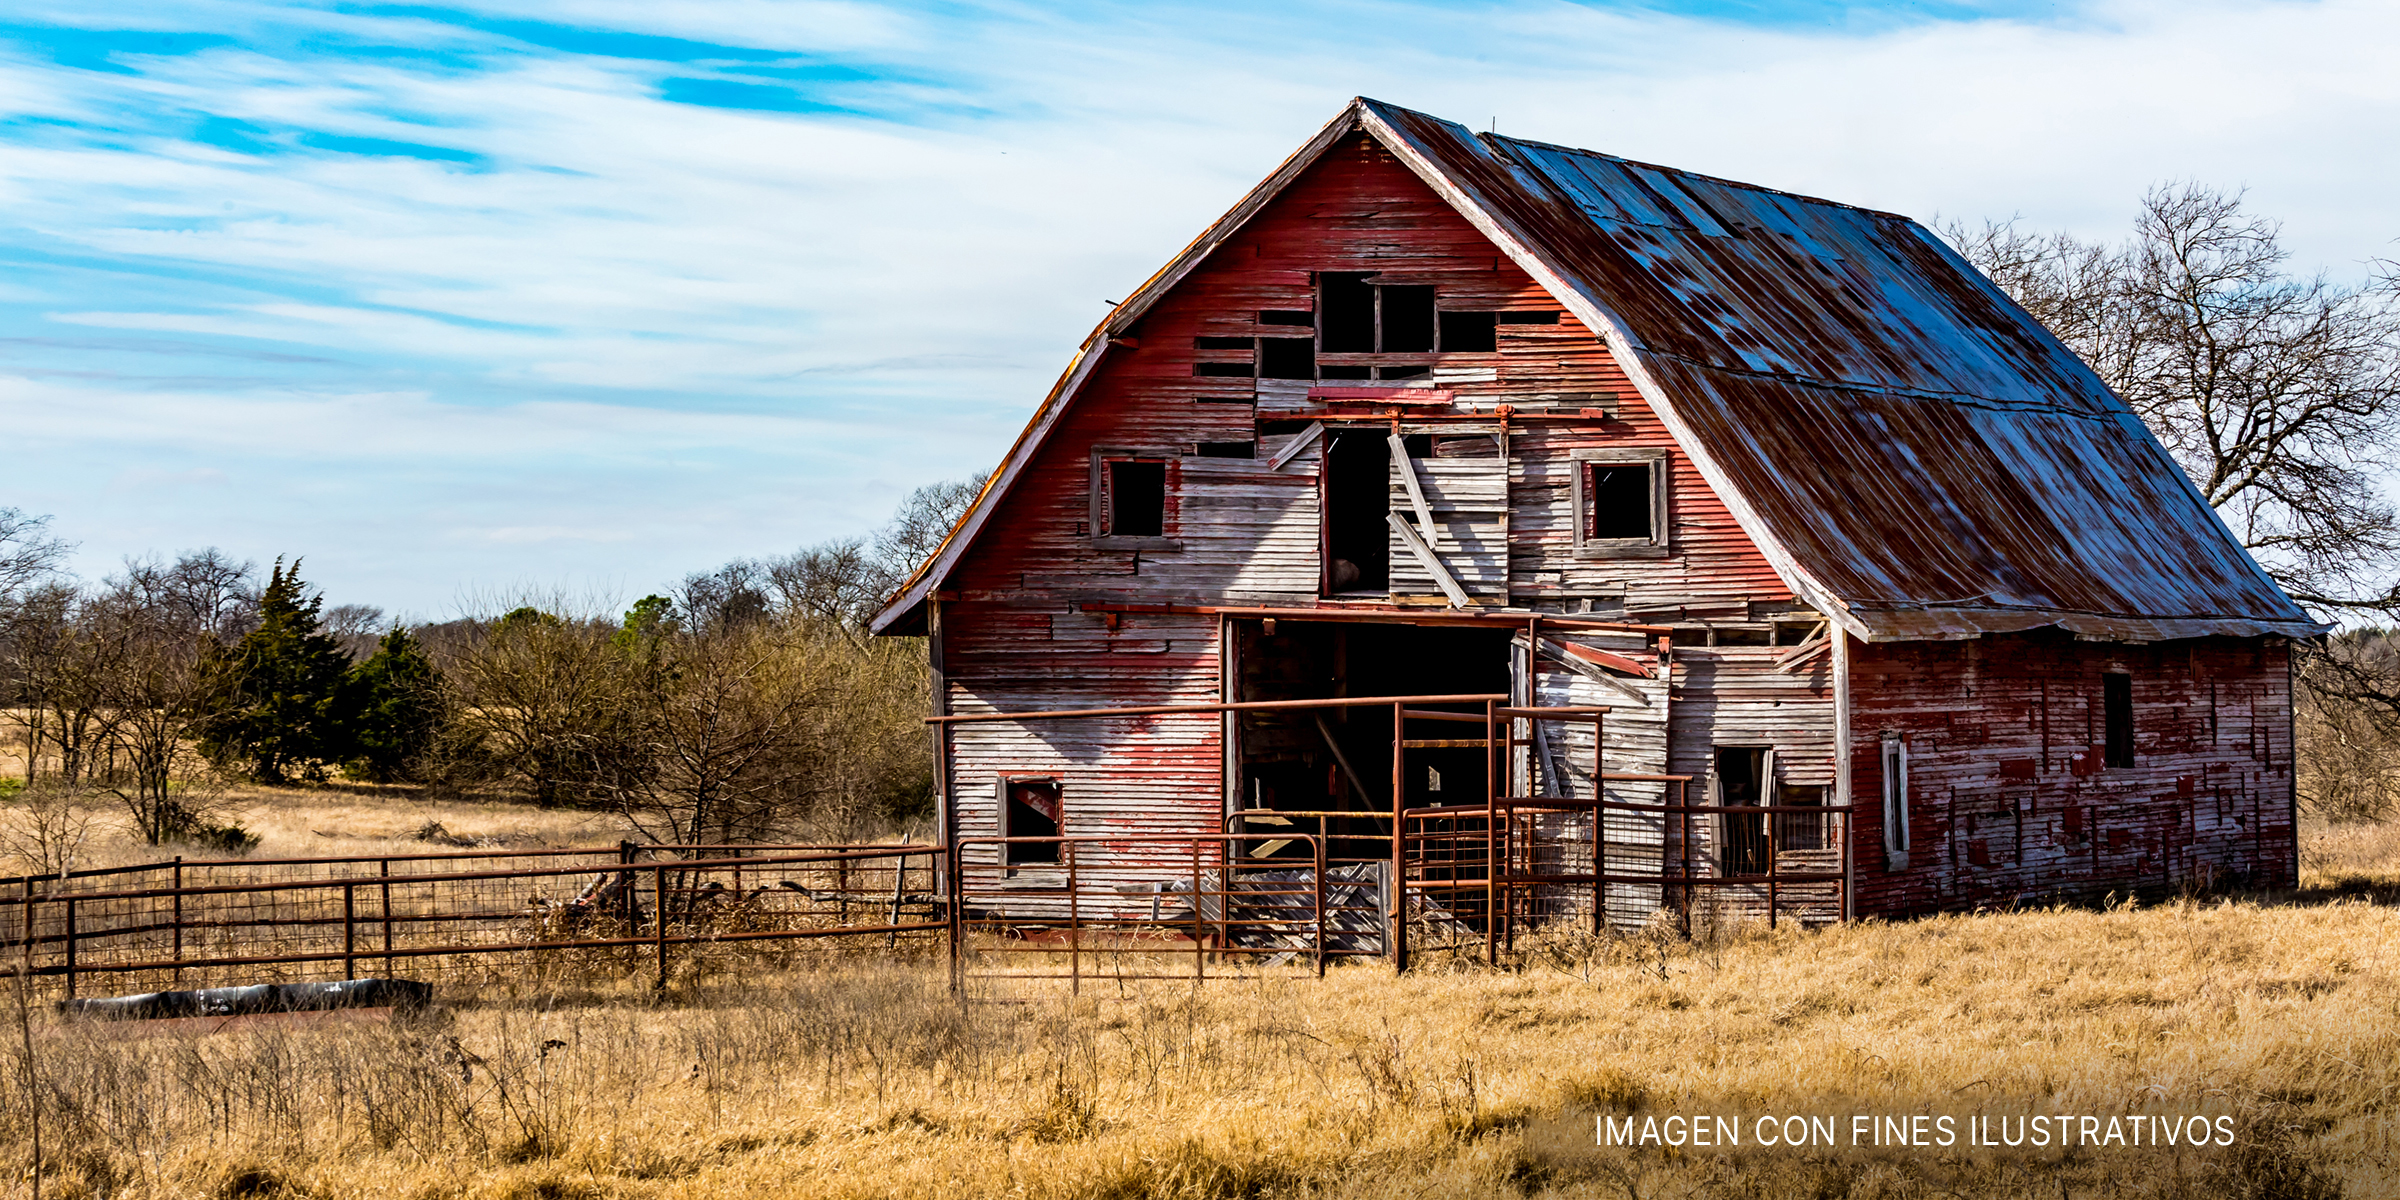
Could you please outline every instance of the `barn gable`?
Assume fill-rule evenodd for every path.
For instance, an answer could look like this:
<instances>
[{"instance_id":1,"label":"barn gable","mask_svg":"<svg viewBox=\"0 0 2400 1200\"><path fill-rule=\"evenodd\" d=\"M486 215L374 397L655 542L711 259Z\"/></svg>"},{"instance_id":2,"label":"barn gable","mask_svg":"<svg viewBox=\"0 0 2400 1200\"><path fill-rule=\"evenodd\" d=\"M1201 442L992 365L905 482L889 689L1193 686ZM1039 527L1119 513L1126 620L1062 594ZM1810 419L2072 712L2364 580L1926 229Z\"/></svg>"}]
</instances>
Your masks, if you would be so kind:
<instances>
[{"instance_id":1,"label":"barn gable","mask_svg":"<svg viewBox=\"0 0 2400 1200\"><path fill-rule=\"evenodd\" d=\"M924 601L953 575L1096 377L1138 377L1142 328L1185 280L1214 259L1266 247L1248 231L1275 200L1346 143L1388 152L1499 252L1502 259L1606 344L1610 369L1672 435L1710 496L1723 499L1746 542L1788 589L1866 640L1945 638L2059 625L2083 636L2142 641L2205 635L2308 634L2319 629L2262 573L2131 412L2071 353L1923 229L1907 219L1598 155L1469 131L1420 113L1358 100L1096 328L949 541L875 620L879 632L920 627ZM1237 571L1232 591L1270 599L1293 591L1274 571L1274 519L1249 525L1262 556ZM1227 514L1259 511L1248 499L1229 495ZM1148 381L1163 389L1192 384L1181 376ZM1305 291L1305 266L1281 283ZM1271 273L1251 271L1258 287L1278 287ZM1205 467L1236 477L1255 468Z\"/></svg>"}]
</instances>

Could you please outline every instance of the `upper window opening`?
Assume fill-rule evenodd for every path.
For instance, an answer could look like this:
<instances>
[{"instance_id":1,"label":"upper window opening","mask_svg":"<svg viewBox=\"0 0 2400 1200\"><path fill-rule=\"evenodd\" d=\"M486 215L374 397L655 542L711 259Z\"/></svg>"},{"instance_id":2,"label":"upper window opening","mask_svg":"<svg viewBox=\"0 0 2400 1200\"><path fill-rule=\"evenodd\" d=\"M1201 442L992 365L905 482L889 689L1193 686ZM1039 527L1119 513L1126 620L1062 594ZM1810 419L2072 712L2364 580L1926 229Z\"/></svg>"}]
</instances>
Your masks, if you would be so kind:
<instances>
[{"instance_id":1,"label":"upper window opening","mask_svg":"<svg viewBox=\"0 0 2400 1200\"><path fill-rule=\"evenodd\" d=\"M1316 377L1314 339L1268 337L1259 339L1258 372L1260 378L1309 380Z\"/></svg>"},{"instance_id":2,"label":"upper window opening","mask_svg":"<svg viewBox=\"0 0 2400 1200\"><path fill-rule=\"evenodd\" d=\"M1583 462L1586 483L1585 538L1596 540L1623 539L1650 539L1654 538L1652 462L1613 462Z\"/></svg>"},{"instance_id":3,"label":"upper window opening","mask_svg":"<svg viewBox=\"0 0 2400 1200\"><path fill-rule=\"evenodd\" d=\"M1195 338L1195 347L1201 349L1234 349L1247 350L1253 347L1253 339L1249 337L1219 336L1200 336Z\"/></svg>"},{"instance_id":4,"label":"upper window opening","mask_svg":"<svg viewBox=\"0 0 2400 1200\"><path fill-rule=\"evenodd\" d=\"M1434 351L1436 328L1435 288L1424 285L1383 285L1375 289L1378 295L1379 336L1377 350L1384 353L1425 353Z\"/></svg>"},{"instance_id":5,"label":"upper window opening","mask_svg":"<svg viewBox=\"0 0 2400 1200\"><path fill-rule=\"evenodd\" d=\"M1197 442L1198 457L1215 458L1255 459L1256 441L1238 441L1234 442Z\"/></svg>"},{"instance_id":6,"label":"upper window opening","mask_svg":"<svg viewBox=\"0 0 2400 1200\"><path fill-rule=\"evenodd\" d=\"M1063 808L1061 785L1055 779L1015 779L1004 781L1005 800L1001 835L1007 838L1053 838L1061 836ZM1031 864L1054 864L1061 861L1059 842L1016 843L1005 845L1005 861L1008 865Z\"/></svg>"},{"instance_id":7,"label":"upper window opening","mask_svg":"<svg viewBox=\"0 0 2400 1200\"><path fill-rule=\"evenodd\" d=\"M1318 277L1319 349L1326 353L1373 353L1375 349L1375 290L1362 273L1323 272Z\"/></svg>"},{"instance_id":8,"label":"upper window opening","mask_svg":"<svg viewBox=\"0 0 2400 1200\"><path fill-rule=\"evenodd\" d=\"M1498 314L1491 312L1442 311L1439 316L1440 349L1445 353L1476 352L1493 352L1496 348L1495 324Z\"/></svg>"},{"instance_id":9,"label":"upper window opening","mask_svg":"<svg viewBox=\"0 0 2400 1200\"><path fill-rule=\"evenodd\" d=\"M1263 310L1258 313L1259 324L1266 325L1312 327L1315 323L1315 312L1308 310Z\"/></svg>"},{"instance_id":10,"label":"upper window opening","mask_svg":"<svg viewBox=\"0 0 2400 1200\"><path fill-rule=\"evenodd\" d=\"M2131 678L2130 673L2110 672L2103 675L2104 747L2104 765L2109 768L2132 768L2135 764Z\"/></svg>"},{"instance_id":11,"label":"upper window opening","mask_svg":"<svg viewBox=\"0 0 2400 1200\"><path fill-rule=\"evenodd\" d=\"M1165 505L1166 463L1159 460L1130 459L1107 462L1106 536L1125 537L1162 537Z\"/></svg>"}]
</instances>

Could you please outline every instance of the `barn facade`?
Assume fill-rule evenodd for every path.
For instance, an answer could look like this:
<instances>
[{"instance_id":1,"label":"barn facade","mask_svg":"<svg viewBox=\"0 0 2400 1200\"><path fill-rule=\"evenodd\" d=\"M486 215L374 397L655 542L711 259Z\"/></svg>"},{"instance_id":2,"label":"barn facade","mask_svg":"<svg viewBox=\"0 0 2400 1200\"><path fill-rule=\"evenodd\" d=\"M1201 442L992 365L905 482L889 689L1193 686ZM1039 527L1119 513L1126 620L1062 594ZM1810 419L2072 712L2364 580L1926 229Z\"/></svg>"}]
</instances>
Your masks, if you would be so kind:
<instances>
[{"instance_id":1,"label":"barn facade","mask_svg":"<svg viewBox=\"0 0 2400 1200\"><path fill-rule=\"evenodd\" d=\"M939 710L941 823L968 862L1039 888L1058 871L1055 849L976 838L1307 831L1336 859L1442 874L1393 851L1394 810L1460 813L1499 793L1559 801L1514 837L1529 871L1582 862L1576 885L1528 895L1528 915L1593 908L1621 921L1691 896L1678 880L1717 880L1719 902L1800 906L1805 917L1895 915L2196 882L2291 883L2296 873L2289 645L2321 631L2251 560L2134 414L2084 364L1926 230L1906 218L1490 133L1360 99L1127 300L1092 334L948 541L875 620L878 633L928 635ZM1496 741L1442 717L1475 704L1370 699L1447 696L1554 713ZM1082 869L1134 891L1164 868L1155 855L1093 847ZM1146 707L1168 711L1014 720L979 717ZM1448 878L1491 873L1451 846ZM1253 839L1228 855L1273 860L1280 843Z\"/></svg>"}]
</instances>

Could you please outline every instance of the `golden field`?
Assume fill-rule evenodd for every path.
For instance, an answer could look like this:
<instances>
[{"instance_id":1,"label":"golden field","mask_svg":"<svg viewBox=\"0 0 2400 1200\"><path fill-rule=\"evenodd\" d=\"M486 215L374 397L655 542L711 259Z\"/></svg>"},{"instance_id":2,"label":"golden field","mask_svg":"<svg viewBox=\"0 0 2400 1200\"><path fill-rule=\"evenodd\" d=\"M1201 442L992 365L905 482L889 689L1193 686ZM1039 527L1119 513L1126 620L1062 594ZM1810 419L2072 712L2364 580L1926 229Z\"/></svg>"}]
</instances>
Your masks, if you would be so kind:
<instances>
[{"instance_id":1,"label":"golden field","mask_svg":"<svg viewBox=\"0 0 2400 1200\"><path fill-rule=\"evenodd\" d=\"M1744 926L1604 939L1565 935L1529 941L1514 969L1436 963L1400 978L1379 965L1337 967L1326 977L1131 984L980 980L955 999L939 962L883 962L866 950L823 969L769 975L723 968L654 998L632 981L597 981L576 992L454 988L418 1020L249 1024L214 1032L67 1023L36 1009L13 1031L0 1086L0 1151L17 1194L30 1187L31 1096L39 1099L46 1196L551 1197L2006 1196L2308 1197L2400 1195L2388 1110L2400 1088L2400 921L2378 899L2400 893L2400 834L2370 827L2309 830L2302 895L1964 916L1810 931ZM1852 1114L1968 1116L2226 1116L2232 1147L1760 1149L1751 1135L1759 1114L1828 1116L1846 1137ZM422 821L542 838L548 814L368 812L372 798L345 795L319 820L324 792L259 797L252 827L346 828L401 840ZM1595 1146L1596 1115L1740 1117L1741 1147Z\"/></svg>"}]
</instances>

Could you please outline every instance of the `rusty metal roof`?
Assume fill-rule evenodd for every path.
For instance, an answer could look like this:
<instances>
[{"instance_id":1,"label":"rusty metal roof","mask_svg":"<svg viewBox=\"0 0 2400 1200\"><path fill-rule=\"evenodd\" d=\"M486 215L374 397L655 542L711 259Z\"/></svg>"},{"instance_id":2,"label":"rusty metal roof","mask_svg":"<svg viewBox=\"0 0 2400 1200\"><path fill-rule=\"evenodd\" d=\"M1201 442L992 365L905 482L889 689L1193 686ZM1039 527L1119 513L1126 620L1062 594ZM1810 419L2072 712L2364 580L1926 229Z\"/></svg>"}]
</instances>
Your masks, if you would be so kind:
<instances>
[{"instance_id":1,"label":"rusty metal roof","mask_svg":"<svg viewBox=\"0 0 2400 1200\"><path fill-rule=\"evenodd\" d=\"M2140 641L2207 635L2311 634L2322 630L2266 576L2131 410L2072 352L1926 229L1907 218L1584 151L1467 130L1436 117L1360 99L1115 312L1094 335L951 541L877 621L883 629L922 603L1070 397L1108 335L1125 327L1339 137L1359 128L1376 138L1610 342L1618 360L1793 589L1869 640L1915 640L2058 626L2088 637Z\"/></svg>"}]
</instances>

